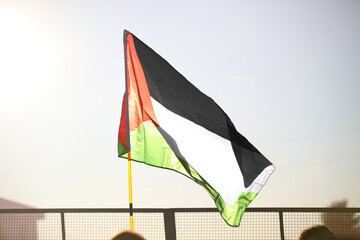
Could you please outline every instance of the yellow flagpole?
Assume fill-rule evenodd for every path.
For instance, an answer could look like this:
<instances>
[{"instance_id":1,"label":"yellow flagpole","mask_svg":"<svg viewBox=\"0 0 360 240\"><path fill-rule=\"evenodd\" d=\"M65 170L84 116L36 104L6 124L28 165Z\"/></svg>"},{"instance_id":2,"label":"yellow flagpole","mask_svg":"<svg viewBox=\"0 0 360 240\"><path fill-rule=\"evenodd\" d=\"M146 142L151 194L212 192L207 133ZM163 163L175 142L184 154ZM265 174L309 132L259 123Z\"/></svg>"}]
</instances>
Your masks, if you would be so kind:
<instances>
[{"instance_id":1,"label":"yellow flagpole","mask_svg":"<svg viewBox=\"0 0 360 240\"><path fill-rule=\"evenodd\" d=\"M128 153L128 173L129 191L129 199L130 217L130 230L133 231L133 209L132 192L132 185L131 168L131 159L130 150Z\"/></svg>"},{"instance_id":2,"label":"yellow flagpole","mask_svg":"<svg viewBox=\"0 0 360 240\"><path fill-rule=\"evenodd\" d=\"M129 200L130 220L130 230L133 231L133 210L132 191L132 186L131 167L131 158L130 149L128 150L128 174L129 194ZM124 30L124 34L123 38L124 44L124 53L125 73L125 77L126 95L128 94L127 81L127 63L126 59L127 53L127 47L126 36L130 33L126 30ZM130 148L130 141L129 136L127 136L127 141L128 147ZM128 128L126 134L128 134ZM127 121L129 120L128 118Z\"/></svg>"}]
</instances>

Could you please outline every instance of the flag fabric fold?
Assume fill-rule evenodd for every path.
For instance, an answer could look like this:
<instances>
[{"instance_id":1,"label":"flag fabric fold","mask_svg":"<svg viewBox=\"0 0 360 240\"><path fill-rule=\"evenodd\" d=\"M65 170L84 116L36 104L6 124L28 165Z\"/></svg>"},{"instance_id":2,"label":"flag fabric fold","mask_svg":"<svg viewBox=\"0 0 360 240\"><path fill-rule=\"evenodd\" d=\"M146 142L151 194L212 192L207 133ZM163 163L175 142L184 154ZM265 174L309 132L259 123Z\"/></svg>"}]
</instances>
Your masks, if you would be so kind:
<instances>
[{"instance_id":1,"label":"flag fabric fold","mask_svg":"<svg viewBox=\"0 0 360 240\"><path fill-rule=\"evenodd\" d=\"M231 226L239 226L241 218L246 208L262 188L275 168L245 137L238 133L233 123L224 111L211 99L194 86L164 59L130 32L124 30L125 69L126 73L126 88L123 100L118 139L118 157L127 158L127 152L131 151L131 159L149 165L176 171L190 178L205 188L214 201L224 220Z\"/></svg>"}]
</instances>

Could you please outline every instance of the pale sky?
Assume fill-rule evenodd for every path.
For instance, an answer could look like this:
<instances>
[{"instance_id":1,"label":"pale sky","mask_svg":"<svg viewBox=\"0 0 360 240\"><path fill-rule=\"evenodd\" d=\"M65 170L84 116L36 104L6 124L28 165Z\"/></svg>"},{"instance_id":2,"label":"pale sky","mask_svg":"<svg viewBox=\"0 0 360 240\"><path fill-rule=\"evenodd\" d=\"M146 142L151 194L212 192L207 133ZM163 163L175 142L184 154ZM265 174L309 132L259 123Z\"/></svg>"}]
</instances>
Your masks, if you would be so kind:
<instances>
[{"instance_id":1,"label":"pale sky","mask_svg":"<svg viewBox=\"0 0 360 240\"><path fill-rule=\"evenodd\" d=\"M0 1L0 197L41 208L94 207L128 208L127 160L117 158L117 136L124 88L123 29L128 29L167 60L192 83L216 101L230 117L239 131L246 137L276 166L276 170L250 207L324 207L337 200L348 199L351 207L360 207L360 16L360 1L303 0L295 1L65 1ZM203 188L180 174L133 162L133 190L135 207L216 207L211 198Z\"/></svg>"}]
</instances>

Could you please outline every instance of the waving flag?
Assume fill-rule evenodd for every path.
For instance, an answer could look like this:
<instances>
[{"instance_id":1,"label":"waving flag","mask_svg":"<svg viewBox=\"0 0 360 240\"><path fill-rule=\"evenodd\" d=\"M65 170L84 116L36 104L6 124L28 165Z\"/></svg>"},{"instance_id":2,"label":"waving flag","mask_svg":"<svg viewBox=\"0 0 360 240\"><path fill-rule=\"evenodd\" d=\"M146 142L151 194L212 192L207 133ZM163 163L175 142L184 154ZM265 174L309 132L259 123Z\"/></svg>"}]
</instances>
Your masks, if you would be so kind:
<instances>
[{"instance_id":1,"label":"waving flag","mask_svg":"<svg viewBox=\"0 0 360 240\"><path fill-rule=\"evenodd\" d=\"M131 33L125 30L124 35L125 64L126 74L126 89L123 100L118 140L118 153L119 157L127 158L127 152L131 151L131 159L140 162L153 166L174 170L190 178L205 188L213 199L224 220L231 226L239 226L242 215L248 205L255 197L261 189L275 168L245 137L238 133L233 123L224 111L211 99L194 86L165 60Z\"/></svg>"}]
</instances>

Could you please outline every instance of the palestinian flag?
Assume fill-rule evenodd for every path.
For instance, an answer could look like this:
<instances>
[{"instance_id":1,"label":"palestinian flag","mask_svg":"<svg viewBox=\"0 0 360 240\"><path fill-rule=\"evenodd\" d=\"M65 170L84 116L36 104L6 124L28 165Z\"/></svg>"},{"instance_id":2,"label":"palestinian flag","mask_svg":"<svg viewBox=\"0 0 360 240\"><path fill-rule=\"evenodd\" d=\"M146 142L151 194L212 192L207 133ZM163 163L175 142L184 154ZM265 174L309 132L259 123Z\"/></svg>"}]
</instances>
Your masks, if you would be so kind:
<instances>
[{"instance_id":1,"label":"palestinian flag","mask_svg":"<svg viewBox=\"0 0 360 240\"><path fill-rule=\"evenodd\" d=\"M226 113L211 99L194 86L165 60L149 47L132 34L125 30L124 35L125 66L126 72L126 89L123 100L118 140L118 157L127 158L127 152L131 150L131 159L140 162L153 166L174 170L190 178L205 188L213 199L223 218L230 226L239 226L242 215L248 205L256 196L274 170L274 166L243 136L239 133Z\"/></svg>"}]
</instances>

